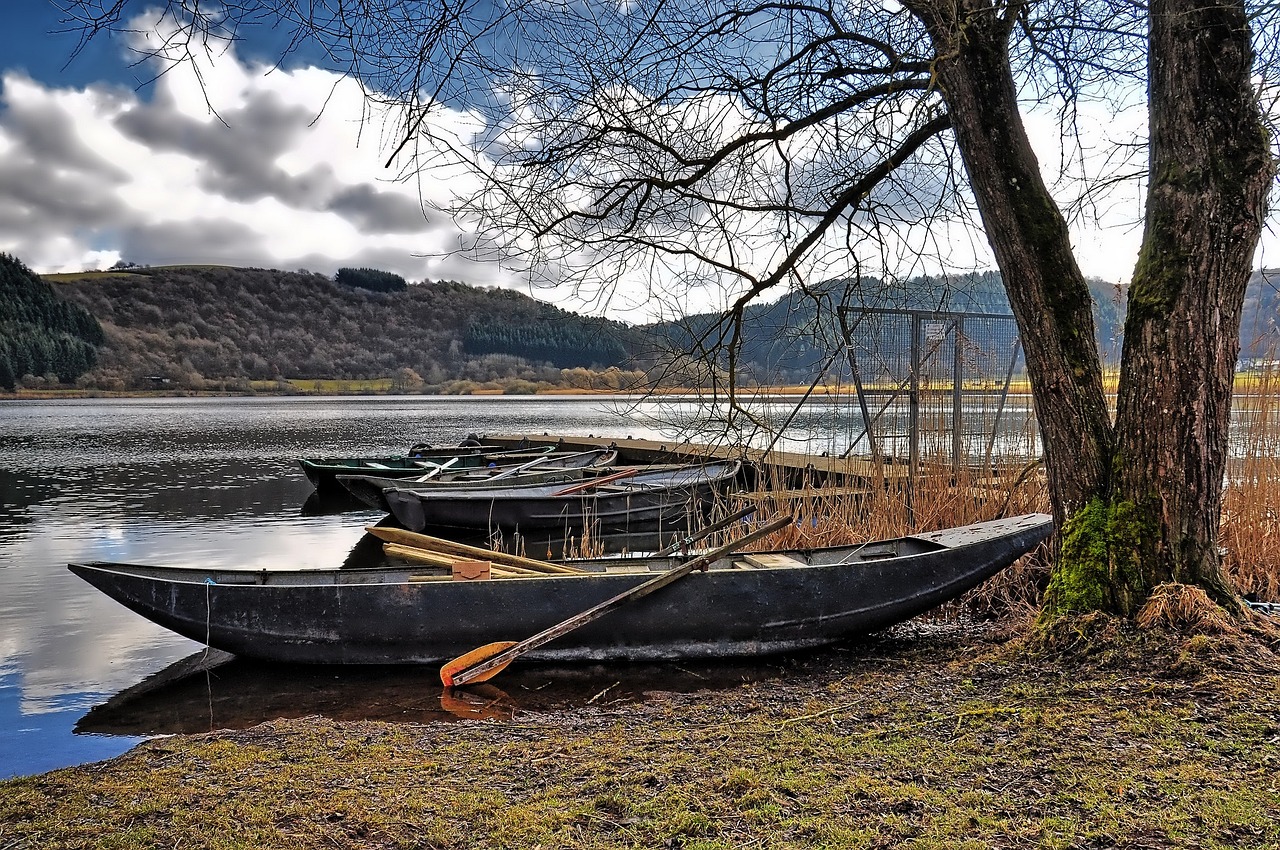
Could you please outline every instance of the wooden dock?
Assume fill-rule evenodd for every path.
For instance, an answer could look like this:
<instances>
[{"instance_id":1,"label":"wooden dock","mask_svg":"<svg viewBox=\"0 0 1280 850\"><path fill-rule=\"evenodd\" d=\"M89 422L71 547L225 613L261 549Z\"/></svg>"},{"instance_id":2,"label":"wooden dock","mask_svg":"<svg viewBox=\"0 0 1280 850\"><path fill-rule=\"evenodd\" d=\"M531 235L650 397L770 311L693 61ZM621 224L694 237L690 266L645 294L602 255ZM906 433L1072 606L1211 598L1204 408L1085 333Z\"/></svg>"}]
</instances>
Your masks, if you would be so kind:
<instances>
[{"instance_id":1,"label":"wooden dock","mask_svg":"<svg viewBox=\"0 0 1280 850\"><path fill-rule=\"evenodd\" d=\"M753 469L756 476L779 487L846 486L857 486L869 483L898 481L907 478L907 467L900 463L883 464L864 458L847 458L779 451L765 451L739 446L716 445L676 441L664 442L610 437L555 435L545 434L538 435L481 435L482 443L510 448L556 444L572 452L612 446L618 451L618 464L635 464L694 462L701 460L741 460Z\"/></svg>"}]
</instances>

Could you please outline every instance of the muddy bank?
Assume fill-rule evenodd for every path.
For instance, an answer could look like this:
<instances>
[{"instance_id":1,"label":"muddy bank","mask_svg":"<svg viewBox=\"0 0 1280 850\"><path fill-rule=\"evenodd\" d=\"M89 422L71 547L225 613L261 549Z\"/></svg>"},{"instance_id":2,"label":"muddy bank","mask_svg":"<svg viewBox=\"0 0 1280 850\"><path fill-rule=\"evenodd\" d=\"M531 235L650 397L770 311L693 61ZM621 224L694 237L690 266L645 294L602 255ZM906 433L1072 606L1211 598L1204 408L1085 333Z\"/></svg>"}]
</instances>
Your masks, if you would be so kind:
<instances>
[{"instance_id":1,"label":"muddy bank","mask_svg":"<svg viewBox=\"0 0 1280 850\"><path fill-rule=\"evenodd\" d=\"M0 848L99 847L495 848L1102 847L1273 847L1280 843L1280 671L1211 640L1124 638L1120 646L1074 647L1068 658L1034 660L1001 630L936 627L909 630L835 651L792 659L779 675L717 690L649 694L645 701L611 701L608 692L572 711L517 711L513 720L483 719L484 693L456 695L476 706L476 721L415 724L342 722L313 717L261 724L248 730L157 738L114 760L0 784Z\"/></svg>"}]
</instances>

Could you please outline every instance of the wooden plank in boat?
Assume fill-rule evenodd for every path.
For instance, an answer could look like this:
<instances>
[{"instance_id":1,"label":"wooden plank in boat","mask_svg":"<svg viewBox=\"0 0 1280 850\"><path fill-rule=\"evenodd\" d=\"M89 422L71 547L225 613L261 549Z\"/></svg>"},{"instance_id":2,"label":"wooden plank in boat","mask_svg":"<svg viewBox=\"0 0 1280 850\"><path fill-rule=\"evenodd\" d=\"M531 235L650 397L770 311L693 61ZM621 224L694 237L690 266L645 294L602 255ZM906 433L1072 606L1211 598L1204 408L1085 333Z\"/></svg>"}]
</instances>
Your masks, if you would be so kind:
<instances>
[{"instance_id":1,"label":"wooden plank in boat","mask_svg":"<svg viewBox=\"0 0 1280 850\"><path fill-rule=\"evenodd\" d=\"M780 553L763 553L747 553L742 557L747 563L755 567L762 568L793 567L801 567L806 566L805 562L788 555Z\"/></svg>"}]
</instances>

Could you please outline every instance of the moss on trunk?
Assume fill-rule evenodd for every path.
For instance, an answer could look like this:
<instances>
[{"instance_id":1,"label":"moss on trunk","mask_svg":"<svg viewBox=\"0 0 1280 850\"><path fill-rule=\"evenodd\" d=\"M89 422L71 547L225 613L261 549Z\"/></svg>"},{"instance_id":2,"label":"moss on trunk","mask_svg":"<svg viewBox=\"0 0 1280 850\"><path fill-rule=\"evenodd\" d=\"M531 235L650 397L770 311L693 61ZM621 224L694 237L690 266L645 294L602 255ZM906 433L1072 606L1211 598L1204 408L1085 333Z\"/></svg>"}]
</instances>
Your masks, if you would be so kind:
<instances>
[{"instance_id":1,"label":"moss on trunk","mask_svg":"<svg viewBox=\"0 0 1280 850\"><path fill-rule=\"evenodd\" d=\"M1042 623L1062 614L1095 611L1105 611L1128 617L1133 616L1144 600L1149 589L1144 579L1143 561L1150 557L1157 530L1148 512L1132 502L1112 503L1096 497L1070 518L1062 530L1061 547L1046 594L1041 616Z\"/></svg>"}]
</instances>

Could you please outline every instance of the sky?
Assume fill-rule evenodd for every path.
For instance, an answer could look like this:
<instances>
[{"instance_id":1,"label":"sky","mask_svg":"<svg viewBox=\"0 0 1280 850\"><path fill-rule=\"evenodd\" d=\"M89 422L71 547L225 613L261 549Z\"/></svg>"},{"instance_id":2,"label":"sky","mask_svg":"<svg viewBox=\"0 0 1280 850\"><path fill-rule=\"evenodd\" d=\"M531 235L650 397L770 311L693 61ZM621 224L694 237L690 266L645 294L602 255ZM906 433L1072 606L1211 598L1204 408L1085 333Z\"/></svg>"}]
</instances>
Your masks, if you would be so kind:
<instances>
[{"instance_id":1,"label":"sky","mask_svg":"<svg viewBox=\"0 0 1280 850\"><path fill-rule=\"evenodd\" d=\"M332 275L341 266L371 267L399 273L409 280L458 280L473 284L512 286L571 307L569 294L532 290L517 269L465 255L469 234L437 207L476 188L463 173L433 170L406 182L384 165L395 140L393 117L372 110L354 82L300 61L275 69L279 45L268 41L241 43L214 56L198 78L185 66L155 79L156 66L140 61L125 37L101 38L73 59L78 35L67 31L49 0L6 0L0 39L0 246L40 273L108 268L119 261L150 265L202 263L308 270ZM1140 241L1141 200L1132 192L1109 197L1106 206L1071 221L1077 255L1086 274L1119 283L1128 280ZM1043 164L1052 164L1061 134L1054 116L1030 116L1026 119ZM957 254L952 271L992 268L984 245L962 238L950 240ZM1135 115L1102 118L1108 133L1140 132L1145 118L1140 105ZM443 130L465 134L466 116L443 113L438 119ZM1260 260L1276 266L1280 253L1270 233ZM639 297L613 302L615 313L645 302Z\"/></svg>"},{"instance_id":2,"label":"sky","mask_svg":"<svg viewBox=\"0 0 1280 850\"><path fill-rule=\"evenodd\" d=\"M381 268L412 279L459 280L475 284L520 284L495 264L470 262L456 255L464 234L433 205L460 187L460 177L444 174L406 183L384 166L389 150L386 117L371 111L355 83L315 68L272 69L273 45L247 45L217 55L201 84L185 67L154 80L155 66L139 62L123 36L93 42L84 54L71 58L77 42L47 0L6 0L0 39L0 247L40 273L107 268L120 261L149 265L206 263L307 270L331 274L343 266Z\"/></svg>"}]
</instances>

